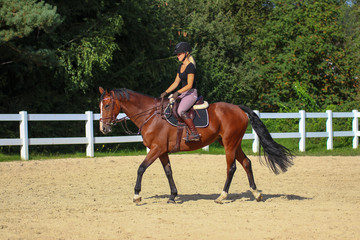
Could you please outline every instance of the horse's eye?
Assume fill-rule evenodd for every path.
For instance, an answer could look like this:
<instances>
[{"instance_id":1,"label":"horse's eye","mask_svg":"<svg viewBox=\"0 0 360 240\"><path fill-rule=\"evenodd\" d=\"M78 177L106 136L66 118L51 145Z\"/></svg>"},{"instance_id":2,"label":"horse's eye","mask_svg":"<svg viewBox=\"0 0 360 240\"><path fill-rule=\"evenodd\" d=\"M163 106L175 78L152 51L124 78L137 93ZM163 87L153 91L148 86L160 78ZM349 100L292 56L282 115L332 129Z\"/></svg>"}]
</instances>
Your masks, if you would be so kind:
<instances>
[{"instance_id":1,"label":"horse's eye","mask_svg":"<svg viewBox=\"0 0 360 240\"><path fill-rule=\"evenodd\" d=\"M110 106L110 104L106 104L105 107L105 109L108 109Z\"/></svg>"}]
</instances>

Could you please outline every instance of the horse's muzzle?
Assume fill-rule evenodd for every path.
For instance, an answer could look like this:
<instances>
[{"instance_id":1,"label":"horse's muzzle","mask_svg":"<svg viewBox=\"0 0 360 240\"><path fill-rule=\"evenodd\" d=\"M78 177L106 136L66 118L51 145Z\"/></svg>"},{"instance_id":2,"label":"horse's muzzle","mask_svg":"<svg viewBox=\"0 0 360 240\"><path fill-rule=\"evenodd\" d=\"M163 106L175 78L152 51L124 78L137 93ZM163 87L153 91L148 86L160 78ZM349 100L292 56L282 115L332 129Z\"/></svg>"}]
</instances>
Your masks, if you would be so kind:
<instances>
[{"instance_id":1,"label":"horse's muzzle","mask_svg":"<svg viewBox=\"0 0 360 240\"><path fill-rule=\"evenodd\" d=\"M104 134L106 135L107 134L111 132L112 130L111 125L102 123L101 121L100 123L100 131Z\"/></svg>"}]
</instances>

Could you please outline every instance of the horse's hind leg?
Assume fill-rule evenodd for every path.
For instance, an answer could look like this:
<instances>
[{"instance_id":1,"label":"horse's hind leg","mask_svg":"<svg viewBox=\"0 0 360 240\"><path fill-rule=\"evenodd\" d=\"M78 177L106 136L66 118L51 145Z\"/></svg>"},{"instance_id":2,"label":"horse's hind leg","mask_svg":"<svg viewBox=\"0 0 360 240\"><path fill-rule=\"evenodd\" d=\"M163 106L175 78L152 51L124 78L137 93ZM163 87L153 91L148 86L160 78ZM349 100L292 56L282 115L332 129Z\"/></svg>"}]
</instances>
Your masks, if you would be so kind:
<instances>
[{"instance_id":1,"label":"horse's hind leg","mask_svg":"<svg viewBox=\"0 0 360 240\"><path fill-rule=\"evenodd\" d=\"M164 170L169 182L171 193L168 203L175 203L175 198L177 195L177 189L174 182L172 174L172 171L168 155L167 152L159 157L164 169Z\"/></svg>"},{"instance_id":2,"label":"horse's hind leg","mask_svg":"<svg viewBox=\"0 0 360 240\"><path fill-rule=\"evenodd\" d=\"M254 180L251 162L249 158L245 155L241 148L241 146L240 145L236 152L236 158L243 167L248 177L250 187L250 191L251 191L255 198L258 202L262 200L262 194L258 191Z\"/></svg>"}]
</instances>

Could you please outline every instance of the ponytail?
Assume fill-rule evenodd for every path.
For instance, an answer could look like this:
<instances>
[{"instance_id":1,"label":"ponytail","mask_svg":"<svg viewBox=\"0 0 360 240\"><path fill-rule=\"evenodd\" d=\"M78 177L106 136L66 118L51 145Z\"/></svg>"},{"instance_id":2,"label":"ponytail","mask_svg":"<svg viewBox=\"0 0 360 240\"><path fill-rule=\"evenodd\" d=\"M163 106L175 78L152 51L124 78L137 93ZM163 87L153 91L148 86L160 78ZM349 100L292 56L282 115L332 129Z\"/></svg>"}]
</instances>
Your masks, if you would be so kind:
<instances>
[{"instance_id":1,"label":"ponytail","mask_svg":"<svg viewBox=\"0 0 360 240\"><path fill-rule=\"evenodd\" d=\"M195 69L196 68L196 64L195 60L192 55L189 55L188 57L190 62L194 65Z\"/></svg>"}]
</instances>

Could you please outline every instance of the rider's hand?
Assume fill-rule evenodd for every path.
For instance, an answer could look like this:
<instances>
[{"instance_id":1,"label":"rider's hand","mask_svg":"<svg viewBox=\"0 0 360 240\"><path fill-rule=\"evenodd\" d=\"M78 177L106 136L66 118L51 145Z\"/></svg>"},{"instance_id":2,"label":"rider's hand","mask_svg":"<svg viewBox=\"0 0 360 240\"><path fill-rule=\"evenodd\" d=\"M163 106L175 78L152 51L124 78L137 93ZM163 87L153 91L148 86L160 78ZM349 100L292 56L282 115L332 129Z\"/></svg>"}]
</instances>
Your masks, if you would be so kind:
<instances>
[{"instance_id":1,"label":"rider's hand","mask_svg":"<svg viewBox=\"0 0 360 240\"><path fill-rule=\"evenodd\" d=\"M160 95L160 98L164 98L168 93L166 91L164 92Z\"/></svg>"},{"instance_id":2,"label":"rider's hand","mask_svg":"<svg viewBox=\"0 0 360 240\"><path fill-rule=\"evenodd\" d=\"M175 99L181 94L178 92L173 93L173 97L172 95L173 99Z\"/></svg>"}]
</instances>

